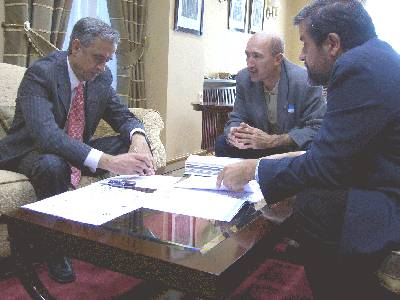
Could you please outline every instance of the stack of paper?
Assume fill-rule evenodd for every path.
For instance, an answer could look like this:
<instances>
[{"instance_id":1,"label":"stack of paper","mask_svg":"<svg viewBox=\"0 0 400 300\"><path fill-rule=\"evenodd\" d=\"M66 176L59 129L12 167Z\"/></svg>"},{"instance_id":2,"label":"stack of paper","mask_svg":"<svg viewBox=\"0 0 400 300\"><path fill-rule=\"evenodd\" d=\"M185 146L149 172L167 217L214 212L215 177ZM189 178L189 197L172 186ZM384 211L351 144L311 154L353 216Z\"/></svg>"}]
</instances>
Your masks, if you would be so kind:
<instances>
[{"instance_id":1,"label":"stack of paper","mask_svg":"<svg viewBox=\"0 0 400 300\"><path fill-rule=\"evenodd\" d=\"M215 176L210 176L206 177L202 176L191 176L183 180L176 183L174 187L189 189L203 190L207 190L215 192L229 191L230 190L223 185L219 188L216 187L217 176L213 175ZM254 179L244 186L244 190L241 192L230 192L231 195L242 199L246 201L253 202L257 202L263 199L263 196L258 183Z\"/></svg>"},{"instance_id":2,"label":"stack of paper","mask_svg":"<svg viewBox=\"0 0 400 300\"><path fill-rule=\"evenodd\" d=\"M187 159L185 163L185 175L193 175L206 176L217 175L226 165L241 161L243 159L236 158L208 156L190 155Z\"/></svg>"}]
</instances>

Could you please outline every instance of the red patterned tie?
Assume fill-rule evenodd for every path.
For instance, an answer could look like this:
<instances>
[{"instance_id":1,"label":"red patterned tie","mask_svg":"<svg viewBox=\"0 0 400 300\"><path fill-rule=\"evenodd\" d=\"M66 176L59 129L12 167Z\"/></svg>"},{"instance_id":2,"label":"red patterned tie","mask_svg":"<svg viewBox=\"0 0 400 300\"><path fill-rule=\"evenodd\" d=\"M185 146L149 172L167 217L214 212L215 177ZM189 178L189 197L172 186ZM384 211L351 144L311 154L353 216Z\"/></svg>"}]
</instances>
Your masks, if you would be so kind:
<instances>
[{"instance_id":1,"label":"red patterned tie","mask_svg":"<svg viewBox=\"0 0 400 300\"><path fill-rule=\"evenodd\" d=\"M84 99L83 92L84 86L82 82L75 88L75 95L72 101L68 118L67 123L67 134L71 137L82 142L83 138L83 133L85 125L84 104ZM78 186L81 176L81 171L75 167L71 166L71 183L75 188Z\"/></svg>"}]
</instances>

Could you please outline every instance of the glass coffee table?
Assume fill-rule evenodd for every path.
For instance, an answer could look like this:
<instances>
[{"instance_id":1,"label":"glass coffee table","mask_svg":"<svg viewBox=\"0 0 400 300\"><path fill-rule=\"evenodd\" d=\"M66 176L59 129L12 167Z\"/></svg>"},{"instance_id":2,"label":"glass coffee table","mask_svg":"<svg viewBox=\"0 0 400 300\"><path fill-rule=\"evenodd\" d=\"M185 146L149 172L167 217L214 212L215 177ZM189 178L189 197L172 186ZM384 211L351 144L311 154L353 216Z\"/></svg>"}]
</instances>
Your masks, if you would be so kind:
<instances>
[{"instance_id":1,"label":"glass coffee table","mask_svg":"<svg viewBox=\"0 0 400 300\"><path fill-rule=\"evenodd\" d=\"M115 271L151 281L171 289L177 289L188 295L199 297L221 299L238 285L249 271L266 256L278 239L280 224L291 214L292 200L288 200L269 208L265 203L247 204L241 209L231 222L222 222L146 209L139 209L99 226L90 225L72 221L22 208L13 211L2 216L7 223L12 253L17 264L18 275L27 292L35 299L52 299L51 292L47 290L38 277L33 266L32 245L44 253L50 249L56 249L67 256L75 258Z\"/></svg>"}]
</instances>

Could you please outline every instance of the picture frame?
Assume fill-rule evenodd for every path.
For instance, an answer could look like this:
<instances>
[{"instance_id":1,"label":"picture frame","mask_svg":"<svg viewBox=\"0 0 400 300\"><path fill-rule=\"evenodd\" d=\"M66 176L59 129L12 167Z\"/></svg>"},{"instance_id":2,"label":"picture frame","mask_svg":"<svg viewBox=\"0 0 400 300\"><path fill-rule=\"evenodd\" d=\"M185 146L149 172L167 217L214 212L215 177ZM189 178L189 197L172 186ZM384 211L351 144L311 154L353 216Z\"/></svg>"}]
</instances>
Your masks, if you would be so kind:
<instances>
[{"instance_id":1,"label":"picture frame","mask_svg":"<svg viewBox=\"0 0 400 300\"><path fill-rule=\"evenodd\" d=\"M202 35L203 29L203 20L204 4L204 0L175 0L175 13L174 30L193 34L198 35Z\"/></svg>"},{"instance_id":2,"label":"picture frame","mask_svg":"<svg viewBox=\"0 0 400 300\"><path fill-rule=\"evenodd\" d=\"M263 30L264 18L265 1L263 0L250 0L250 12L249 23L249 27L248 29L249 33L255 33Z\"/></svg>"},{"instance_id":3,"label":"picture frame","mask_svg":"<svg viewBox=\"0 0 400 300\"><path fill-rule=\"evenodd\" d=\"M247 5L247 0L229 0L228 26L228 29L243 32L245 32L246 25Z\"/></svg>"}]
</instances>

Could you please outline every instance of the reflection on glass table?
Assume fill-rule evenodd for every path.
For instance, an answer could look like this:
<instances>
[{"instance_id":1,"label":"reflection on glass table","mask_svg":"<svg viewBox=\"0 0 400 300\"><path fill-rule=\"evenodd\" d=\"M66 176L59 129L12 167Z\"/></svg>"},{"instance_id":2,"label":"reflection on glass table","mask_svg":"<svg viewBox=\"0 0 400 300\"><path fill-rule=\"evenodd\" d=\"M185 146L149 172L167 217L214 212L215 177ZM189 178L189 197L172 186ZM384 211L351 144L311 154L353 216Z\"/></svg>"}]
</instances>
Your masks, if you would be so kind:
<instances>
[{"instance_id":1,"label":"reflection on glass table","mask_svg":"<svg viewBox=\"0 0 400 300\"><path fill-rule=\"evenodd\" d=\"M194 217L146 209L140 209L102 225L111 230L158 242L159 243L173 245L180 249L188 249L204 253L211 249L230 236L234 233L248 225L260 215L261 211L256 209L254 204L246 203L235 217L229 222L211 220Z\"/></svg>"}]
</instances>

